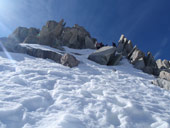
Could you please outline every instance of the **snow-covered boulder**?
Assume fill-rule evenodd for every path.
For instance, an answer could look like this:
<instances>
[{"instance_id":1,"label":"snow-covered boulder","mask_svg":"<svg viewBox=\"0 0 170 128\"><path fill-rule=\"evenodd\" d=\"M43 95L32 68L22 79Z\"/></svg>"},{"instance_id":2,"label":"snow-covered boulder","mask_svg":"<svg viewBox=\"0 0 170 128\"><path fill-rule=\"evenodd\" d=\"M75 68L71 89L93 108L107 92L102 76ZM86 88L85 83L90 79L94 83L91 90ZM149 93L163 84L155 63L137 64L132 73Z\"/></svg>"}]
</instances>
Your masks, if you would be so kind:
<instances>
[{"instance_id":1,"label":"snow-covered boulder","mask_svg":"<svg viewBox=\"0 0 170 128\"><path fill-rule=\"evenodd\" d=\"M89 55L88 59L93 61L102 65L107 65L115 54L116 50L116 48L111 46L106 46L104 47L103 47L97 50L93 53Z\"/></svg>"}]
</instances>

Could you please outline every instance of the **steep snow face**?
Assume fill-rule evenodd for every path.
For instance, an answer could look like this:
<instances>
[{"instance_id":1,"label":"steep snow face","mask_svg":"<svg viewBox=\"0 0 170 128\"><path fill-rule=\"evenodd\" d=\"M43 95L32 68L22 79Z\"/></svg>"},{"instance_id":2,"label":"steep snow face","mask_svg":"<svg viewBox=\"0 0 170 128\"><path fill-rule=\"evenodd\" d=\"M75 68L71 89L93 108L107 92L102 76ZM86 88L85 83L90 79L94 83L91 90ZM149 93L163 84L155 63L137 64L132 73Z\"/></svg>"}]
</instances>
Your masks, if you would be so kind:
<instances>
[{"instance_id":1,"label":"steep snow face","mask_svg":"<svg viewBox=\"0 0 170 128\"><path fill-rule=\"evenodd\" d=\"M82 55L75 55L81 62L79 66L75 68L69 68L56 63L50 60L48 60L31 57L27 55L10 53L12 60L8 59L4 53L0 52L0 128L170 128L170 92L150 84L154 77L146 74L132 67L125 58L122 60L120 66L101 66L91 61L87 60L88 55L94 51L88 49L84 50L74 50L65 47L66 51L70 53L78 53ZM33 47L44 48L50 50L55 50L46 46L30 45Z\"/></svg>"}]
</instances>

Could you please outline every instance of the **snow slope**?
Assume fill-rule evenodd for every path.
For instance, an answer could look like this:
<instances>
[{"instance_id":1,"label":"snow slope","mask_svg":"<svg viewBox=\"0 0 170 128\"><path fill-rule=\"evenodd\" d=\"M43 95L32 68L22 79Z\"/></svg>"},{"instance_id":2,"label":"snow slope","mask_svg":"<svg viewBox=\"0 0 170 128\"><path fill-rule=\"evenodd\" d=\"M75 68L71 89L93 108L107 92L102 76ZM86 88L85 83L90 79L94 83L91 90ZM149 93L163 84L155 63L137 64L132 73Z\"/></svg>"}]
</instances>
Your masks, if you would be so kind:
<instances>
[{"instance_id":1,"label":"snow slope","mask_svg":"<svg viewBox=\"0 0 170 128\"><path fill-rule=\"evenodd\" d=\"M170 92L150 84L154 77L146 74L132 67L125 58L122 60L120 66L105 66L99 65L91 61L87 60L88 55L94 50L76 50L65 47L66 51L70 53L78 53L82 55L75 55L81 62L79 66L74 68L69 68L56 63L50 60L37 58L22 54L10 53L12 60L7 57L3 52L0 52L0 128L170 128ZM42 48L48 50L58 51L46 46L30 45L33 47Z\"/></svg>"}]
</instances>

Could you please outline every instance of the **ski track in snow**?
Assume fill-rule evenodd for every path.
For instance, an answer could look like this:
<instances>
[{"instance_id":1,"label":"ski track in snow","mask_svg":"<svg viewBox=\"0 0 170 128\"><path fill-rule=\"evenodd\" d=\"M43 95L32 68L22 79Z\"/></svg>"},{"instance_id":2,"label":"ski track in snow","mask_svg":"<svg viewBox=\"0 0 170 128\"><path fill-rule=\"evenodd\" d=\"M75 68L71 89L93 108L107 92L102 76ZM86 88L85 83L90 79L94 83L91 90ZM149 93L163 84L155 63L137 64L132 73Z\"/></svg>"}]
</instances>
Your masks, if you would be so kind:
<instances>
[{"instance_id":1,"label":"ski track in snow","mask_svg":"<svg viewBox=\"0 0 170 128\"><path fill-rule=\"evenodd\" d=\"M35 58L24 54L10 53L13 59L12 61L7 58L3 52L0 52L0 128L170 128L170 93L167 91L151 84L151 82L154 78L153 76L145 74L139 70L133 68L126 59L122 59L120 66L102 66L86 59L93 50L76 50L65 47L66 51L70 53L79 53L83 55L74 55L81 62L78 67L72 68L65 67L50 60L46 59ZM46 46L32 45L32 47L41 48L48 50L55 50ZM57 53L60 50L56 50Z\"/></svg>"}]
</instances>

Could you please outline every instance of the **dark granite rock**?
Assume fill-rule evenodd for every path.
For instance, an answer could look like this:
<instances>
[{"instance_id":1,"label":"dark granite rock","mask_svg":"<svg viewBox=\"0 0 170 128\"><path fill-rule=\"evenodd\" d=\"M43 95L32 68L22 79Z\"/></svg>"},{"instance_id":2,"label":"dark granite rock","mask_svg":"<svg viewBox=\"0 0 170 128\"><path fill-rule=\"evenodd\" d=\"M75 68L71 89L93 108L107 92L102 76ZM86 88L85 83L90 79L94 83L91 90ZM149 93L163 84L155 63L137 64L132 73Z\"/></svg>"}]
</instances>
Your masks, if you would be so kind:
<instances>
[{"instance_id":1,"label":"dark granite rock","mask_svg":"<svg viewBox=\"0 0 170 128\"><path fill-rule=\"evenodd\" d=\"M159 74L159 70L157 66L156 62L154 58L150 52L148 52L146 57L144 57L145 65L147 66L142 70L146 73L151 74L158 76Z\"/></svg>"},{"instance_id":2,"label":"dark granite rock","mask_svg":"<svg viewBox=\"0 0 170 128\"><path fill-rule=\"evenodd\" d=\"M106 65L118 65L122 58L122 54L121 53L117 53L119 54L113 55L111 56L108 64Z\"/></svg>"},{"instance_id":3,"label":"dark granite rock","mask_svg":"<svg viewBox=\"0 0 170 128\"><path fill-rule=\"evenodd\" d=\"M29 55L35 57L46 59L50 59L58 63L60 63L60 60L62 56L61 54L51 51L44 50L35 48L29 46L25 46L17 45L15 48L15 52L20 53L28 54Z\"/></svg>"},{"instance_id":4,"label":"dark granite rock","mask_svg":"<svg viewBox=\"0 0 170 128\"><path fill-rule=\"evenodd\" d=\"M97 50L93 53L89 55L88 59L93 61L102 65L107 65L109 62L112 56L114 56L116 51L116 48L111 46L106 46L104 47L103 47Z\"/></svg>"}]
</instances>

